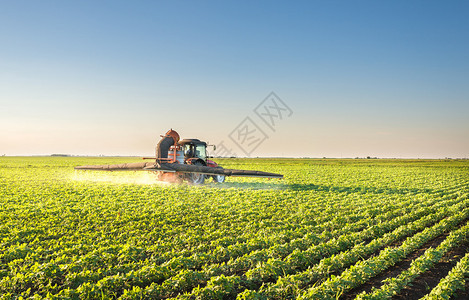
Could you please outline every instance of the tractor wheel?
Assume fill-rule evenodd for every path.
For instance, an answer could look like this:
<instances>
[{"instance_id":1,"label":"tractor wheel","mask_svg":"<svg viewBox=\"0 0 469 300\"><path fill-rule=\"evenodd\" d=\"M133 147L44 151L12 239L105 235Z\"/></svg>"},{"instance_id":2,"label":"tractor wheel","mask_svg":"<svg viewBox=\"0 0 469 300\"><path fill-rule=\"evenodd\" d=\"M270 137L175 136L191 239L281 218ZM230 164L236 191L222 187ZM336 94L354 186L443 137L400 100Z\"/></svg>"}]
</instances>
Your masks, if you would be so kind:
<instances>
[{"instance_id":1,"label":"tractor wheel","mask_svg":"<svg viewBox=\"0 0 469 300\"><path fill-rule=\"evenodd\" d=\"M214 182L219 183L223 183L225 180L225 176L223 175L213 175L212 177Z\"/></svg>"},{"instance_id":2,"label":"tractor wheel","mask_svg":"<svg viewBox=\"0 0 469 300\"><path fill-rule=\"evenodd\" d=\"M197 173L189 173L188 176L189 181L194 185L199 185L204 183L205 179L205 174ZM195 162L193 165L199 166L203 166L203 164L199 162Z\"/></svg>"}]
</instances>

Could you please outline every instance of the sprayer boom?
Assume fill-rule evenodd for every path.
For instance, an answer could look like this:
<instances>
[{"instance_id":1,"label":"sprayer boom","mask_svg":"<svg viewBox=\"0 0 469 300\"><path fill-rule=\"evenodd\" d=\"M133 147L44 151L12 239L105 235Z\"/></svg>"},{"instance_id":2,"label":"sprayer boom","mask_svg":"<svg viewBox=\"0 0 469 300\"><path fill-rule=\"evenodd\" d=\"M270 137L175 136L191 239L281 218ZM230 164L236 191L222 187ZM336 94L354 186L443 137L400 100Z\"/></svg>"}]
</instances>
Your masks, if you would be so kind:
<instances>
[{"instance_id":1,"label":"sprayer boom","mask_svg":"<svg viewBox=\"0 0 469 300\"><path fill-rule=\"evenodd\" d=\"M160 180L175 182L186 180L194 184L202 184L206 178L212 177L215 182L223 182L227 176L240 177L284 178L281 174L250 170L225 169L218 165L216 162L209 160L206 150L207 144L197 139L188 139L180 140L178 133L171 129L163 137L158 143L156 150L156 157L144 157L145 160L154 160L154 162L149 162L129 163L109 165L78 166L74 169L81 170L120 171L126 170L137 171L156 171Z\"/></svg>"}]
</instances>

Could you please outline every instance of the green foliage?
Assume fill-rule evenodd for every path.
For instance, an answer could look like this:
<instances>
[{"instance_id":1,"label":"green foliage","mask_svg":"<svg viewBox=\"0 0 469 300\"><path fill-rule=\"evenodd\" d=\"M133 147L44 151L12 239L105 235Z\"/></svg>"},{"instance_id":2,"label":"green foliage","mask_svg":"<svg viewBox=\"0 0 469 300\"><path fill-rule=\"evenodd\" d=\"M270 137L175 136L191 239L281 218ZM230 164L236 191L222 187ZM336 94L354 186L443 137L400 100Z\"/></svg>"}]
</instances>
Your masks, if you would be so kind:
<instances>
[{"instance_id":1,"label":"green foliage","mask_svg":"<svg viewBox=\"0 0 469 300\"><path fill-rule=\"evenodd\" d=\"M467 226L458 227L469 219L469 163L465 161L382 160L243 159L219 160L226 168L253 169L285 174L284 181L249 178L230 178L223 184L210 183L204 186L172 185L157 182L153 174L145 172L90 172L73 170L74 165L128 163L130 158L0 157L0 299L153 299L164 298L205 299L286 299L290 298L333 299L364 283L378 273L389 268L430 239L447 232L452 232L439 248L428 250L412 263L411 267L361 298L385 298L396 293L439 260L441 256L467 239ZM430 295L450 295L463 285L468 272L467 255Z\"/></svg>"}]
</instances>

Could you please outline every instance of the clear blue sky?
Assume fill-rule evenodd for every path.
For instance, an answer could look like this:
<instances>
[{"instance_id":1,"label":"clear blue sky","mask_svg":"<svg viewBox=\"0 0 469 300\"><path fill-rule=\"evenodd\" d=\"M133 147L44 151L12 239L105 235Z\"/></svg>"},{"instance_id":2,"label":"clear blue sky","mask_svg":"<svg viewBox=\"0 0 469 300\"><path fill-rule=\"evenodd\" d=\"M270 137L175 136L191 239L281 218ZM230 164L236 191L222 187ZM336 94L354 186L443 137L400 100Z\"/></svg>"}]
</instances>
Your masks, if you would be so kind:
<instances>
[{"instance_id":1,"label":"clear blue sky","mask_svg":"<svg viewBox=\"0 0 469 300\"><path fill-rule=\"evenodd\" d=\"M469 157L469 3L465 1L240 1L41 1L3 1L0 6L0 154L21 155L57 153L123 155L151 155L160 135L172 127L183 137L195 137L215 143L223 142L239 155L244 155L228 136L248 116L269 137L249 154L256 156L354 157L359 156L398 157ZM274 132L252 111L273 90L294 113L277 121Z\"/></svg>"}]
</instances>

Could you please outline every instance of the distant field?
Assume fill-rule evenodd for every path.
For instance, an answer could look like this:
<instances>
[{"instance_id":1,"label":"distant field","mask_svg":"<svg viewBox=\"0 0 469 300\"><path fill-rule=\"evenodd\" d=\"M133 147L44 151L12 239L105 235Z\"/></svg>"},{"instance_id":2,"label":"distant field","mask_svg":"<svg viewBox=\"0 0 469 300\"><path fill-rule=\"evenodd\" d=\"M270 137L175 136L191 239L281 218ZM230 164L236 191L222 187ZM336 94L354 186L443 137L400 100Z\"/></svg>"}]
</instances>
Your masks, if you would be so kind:
<instances>
[{"instance_id":1,"label":"distant field","mask_svg":"<svg viewBox=\"0 0 469 300\"><path fill-rule=\"evenodd\" d=\"M223 184L208 183L203 186L174 185L157 182L153 174L145 172L112 172L74 171L76 165L105 164L140 161L135 158L21 157L0 157L0 299L38 298L63 299L295 299L411 299L449 297L469 300L469 161L435 160L218 159L219 164L227 168L252 169L285 174L285 180L230 178Z\"/></svg>"}]
</instances>

